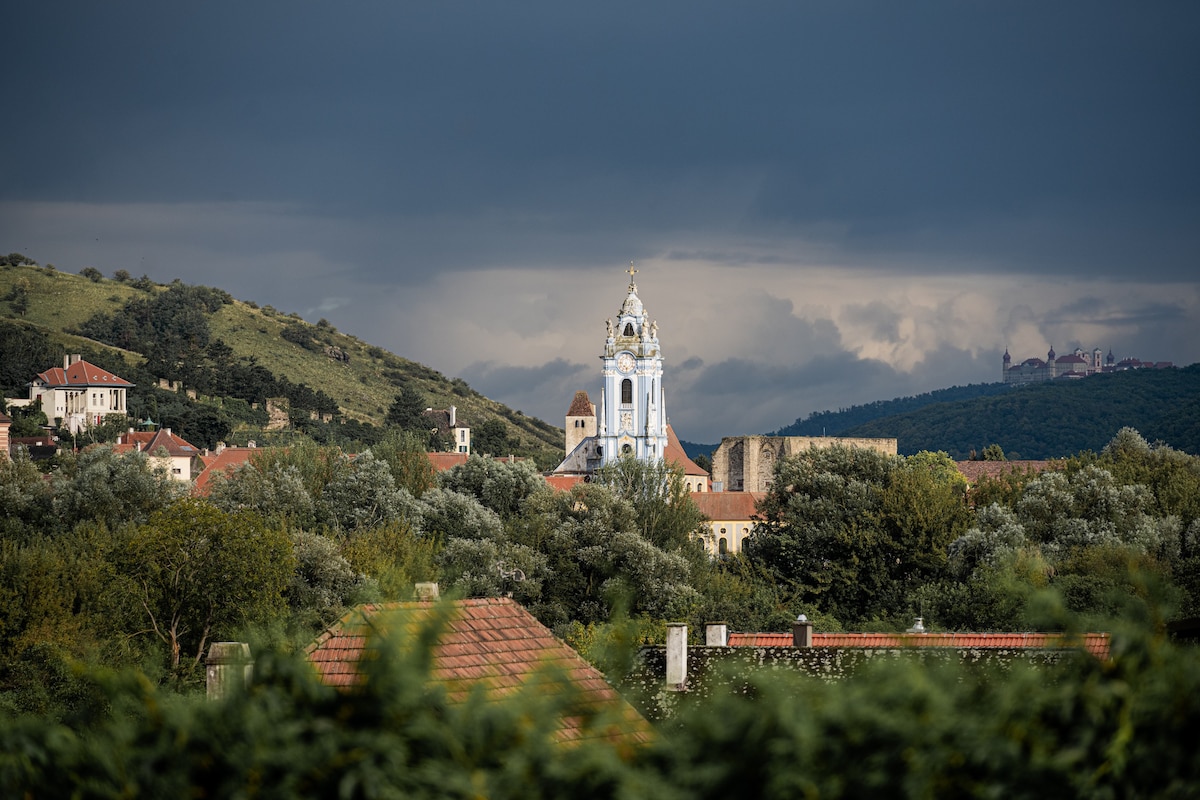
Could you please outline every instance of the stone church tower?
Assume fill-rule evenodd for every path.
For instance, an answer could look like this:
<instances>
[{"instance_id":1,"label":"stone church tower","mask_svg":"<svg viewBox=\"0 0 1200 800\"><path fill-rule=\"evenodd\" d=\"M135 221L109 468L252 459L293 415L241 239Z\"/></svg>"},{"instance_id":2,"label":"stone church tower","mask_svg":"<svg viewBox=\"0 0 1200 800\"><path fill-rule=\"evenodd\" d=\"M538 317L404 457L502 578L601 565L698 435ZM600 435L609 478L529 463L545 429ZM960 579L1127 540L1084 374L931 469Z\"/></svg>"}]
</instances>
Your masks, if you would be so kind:
<instances>
[{"instance_id":1,"label":"stone church tower","mask_svg":"<svg viewBox=\"0 0 1200 800\"><path fill-rule=\"evenodd\" d=\"M633 276L637 271L631 264L628 291L615 322L610 318L602 358L603 385L596 436L601 465L608 465L622 456L631 455L644 462L663 458L667 447L667 421L662 383L663 361L657 334L657 323L648 321L644 306L638 295Z\"/></svg>"}]
</instances>

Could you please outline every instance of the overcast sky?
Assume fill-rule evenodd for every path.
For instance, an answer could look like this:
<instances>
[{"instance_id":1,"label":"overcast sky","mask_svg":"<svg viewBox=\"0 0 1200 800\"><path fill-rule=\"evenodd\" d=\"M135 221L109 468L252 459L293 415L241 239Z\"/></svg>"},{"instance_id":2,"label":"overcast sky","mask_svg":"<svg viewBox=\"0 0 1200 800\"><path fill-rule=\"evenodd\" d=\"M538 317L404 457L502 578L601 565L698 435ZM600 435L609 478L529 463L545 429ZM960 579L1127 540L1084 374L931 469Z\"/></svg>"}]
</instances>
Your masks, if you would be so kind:
<instances>
[{"instance_id":1,"label":"overcast sky","mask_svg":"<svg viewBox=\"0 0 1200 800\"><path fill-rule=\"evenodd\" d=\"M815 411L997 379L1006 346L1017 360L1080 347L1182 365L1200 361L1200 6L1194 2L854 2L305 2L88 2L5 3L0 18L8 48L0 83L7 118L0 128L0 246L75 273L86 266L211 285L336 327L466 381L486 395L559 425L576 388L598 400L604 320L618 311L634 260L640 296L661 330L669 417L683 439L715 443L721 436L771 431Z\"/></svg>"}]
</instances>

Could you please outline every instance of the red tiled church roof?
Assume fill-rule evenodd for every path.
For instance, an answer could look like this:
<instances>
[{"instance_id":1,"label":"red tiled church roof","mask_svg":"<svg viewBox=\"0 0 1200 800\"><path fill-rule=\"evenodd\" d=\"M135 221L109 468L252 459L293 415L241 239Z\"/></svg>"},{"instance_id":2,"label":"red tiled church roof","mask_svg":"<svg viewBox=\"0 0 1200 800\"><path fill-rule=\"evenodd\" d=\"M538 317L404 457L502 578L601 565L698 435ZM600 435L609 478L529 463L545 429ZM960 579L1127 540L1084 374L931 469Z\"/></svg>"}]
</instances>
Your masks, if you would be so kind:
<instances>
[{"instance_id":1,"label":"red tiled church roof","mask_svg":"<svg viewBox=\"0 0 1200 800\"><path fill-rule=\"evenodd\" d=\"M1058 633L823 633L813 632L812 647L873 648L897 648L902 647L925 648L932 647L974 649L1054 649L1082 647L1097 658L1108 658L1110 637L1108 633L1088 633L1075 637ZM792 633L729 633L729 646L790 647L794 641Z\"/></svg>"},{"instance_id":2,"label":"red tiled church roof","mask_svg":"<svg viewBox=\"0 0 1200 800\"><path fill-rule=\"evenodd\" d=\"M571 417L587 417L595 415L594 408L586 391L577 391L571 404L567 412L566 416Z\"/></svg>"},{"instance_id":3,"label":"red tiled church roof","mask_svg":"<svg viewBox=\"0 0 1200 800\"><path fill-rule=\"evenodd\" d=\"M759 492L699 492L691 494L691 498L700 511L711 520L751 520L756 514L756 503L767 493Z\"/></svg>"},{"instance_id":4,"label":"red tiled church roof","mask_svg":"<svg viewBox=\"0 0 1200 800\"><path fill-rule=\"evenodd\" d=\"M697 465L688 457L672 427L668 423L667 430L668 441L664 454L664 460L683 467L685 475L694 476L708 476L708 472Z\"/></svg>"},{"instance_id":5,"label":"red tiled church roof","mask_svg":"<svg viewBox=\"0 0 1200 800\"><path fill-rule=\"evenodd\" d=\"M519 604L508 598L479 598L451 602L452 614L433 651L431 679L447 686L450 702L461 702L476 683L499 696L542 679L546 668L561 670L581 692L585 703L597 709L614 711L615 724L598 735L625 737L644 742L650 733L647 723L608 683L602 674L552 633ZM348 688L360 682L359 661L370 654L371 636L392 631L412 634L428 619L435 603L396 603L364 606L347 614L308 647L308 658L325 684ZM561 731L563 739L575 739L585 735L576 719L563 718Z\"/></svg>"}]
</instances>

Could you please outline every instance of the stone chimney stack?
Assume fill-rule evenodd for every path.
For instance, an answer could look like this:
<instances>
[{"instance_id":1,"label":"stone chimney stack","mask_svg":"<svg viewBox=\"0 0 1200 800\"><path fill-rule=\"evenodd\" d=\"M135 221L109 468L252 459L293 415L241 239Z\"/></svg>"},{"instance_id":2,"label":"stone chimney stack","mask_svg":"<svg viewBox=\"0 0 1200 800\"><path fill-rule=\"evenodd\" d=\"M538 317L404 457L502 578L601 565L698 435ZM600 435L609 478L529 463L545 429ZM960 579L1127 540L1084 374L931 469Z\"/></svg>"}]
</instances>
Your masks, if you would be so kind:
<instances>
[{"instance_id":1,"label":"stone chimney stack","mask_svg":"<svg viewBox=\"0 0 1200 800\"><path fill-rule=\"evenodd\" d=\"M812 623L808 621L805 615L801 614L793 624L793 647L812 647L812 641L813 627Z\"/></svg>"},{"instance_id":2,"label":"stone chimney stack","mask_svg":"<svg viewBox=\"0 0 1200 800\"><path fill-rule=\"evenodd\" d=\"M706 624L705 629L706 638L705 645L711 647L722 647L727 646L728 640L727 622L713 622Z\"/></svg>"},{"instance_id":3,"label":"stone chimney stack","mask_svg":"<svg viewBox=\"0 0 1200 800\"><path fill-rule=\"evenodd\" d=\"M414 588L417 599L421 601L435 601L439 599L440 595L439 584L436 582L417 582Z\"/></svg>"},{"instance_id":4,"label":"stone chimney stack","mask_svg":"<svg viewBox=\"0 0 1200 800\"><path fill-rule=\"evenodd\" d=\"M681 691L686 688L687 674L687 623L668 623L666 641L666 670L665 682L668 690L675 691Z\"/></svg>"},{"instance_id":5,"label":"stone chimney stack","mask_svg":"<svg viewBox=\"0 0 1200 800\"><path fill-rule=\"evenodd\" d=\"M252 676L253 665L249 644L238 642L213 643L206 659L206 679L208 700L219 700L244 687Z\"/></svg>"}]
</instances>

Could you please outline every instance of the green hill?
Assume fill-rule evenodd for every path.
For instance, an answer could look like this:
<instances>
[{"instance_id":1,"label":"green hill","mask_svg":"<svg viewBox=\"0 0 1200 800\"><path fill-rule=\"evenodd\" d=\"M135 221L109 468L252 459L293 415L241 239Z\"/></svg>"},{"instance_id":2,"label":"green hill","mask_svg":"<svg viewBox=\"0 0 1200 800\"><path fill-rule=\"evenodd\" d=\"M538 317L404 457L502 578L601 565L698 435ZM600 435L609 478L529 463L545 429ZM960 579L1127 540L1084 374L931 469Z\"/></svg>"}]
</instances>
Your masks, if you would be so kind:
<instances>
[{"instance_id":1,"label":"green hill","mask_svg":"<svg viewBox=\"0 0 1200 800\"><path fill-rule=\"evenodd\" d=\"M961 460L991 444L999 444L1009 458L1041 459L1068 456L1084 450L1099 451L1123 427L1133 427L1151 442L1159 441L1191 454L1200 454L1200 363L1184 368L1130 371L1096 375L1081 379L1008 387L1001 394L927 405L919 409L878 419L843 429L838 435L858 437L896 437L902 454L911 454L923 450L942 450Z\"/></svg>"},{"instance_id":2,"label":"green hill","mask_svg":"<svg viewBox=\"0 0 1200 800\"><path fill-rule=\"evenodd\" d=\"M874 420L890 417L940 403L955 403L981 397L1001 394L1009 390L1009 386L1002 383L991 383L952 387L912 396L857 405L833 411L829 410L812 413L770 434L776 436L840 436L846 431Z\"/></svg>"},{"instance_id":3,"label":"green hill","mask_svg":"<svg viewBox=\"0 0 1200 800\"><path fill-rule=\"evenodd\" d=\"M562 456L562 430L484 397L463 382L339 331L323 320L313 325L296 314L238 300L221 290L174 283L162 286L144 277L136 280L119 271L110 279L91 269L78 276L31 264L0 265L0 388L8 397L23 396L30 360L41 359L36 371L61 363L62 353L77 352L139 385L130 397L130 414L164 417L163 405L182 420L180 434L187 435L187 420L219 412L236 423L232 439L251 437L266 421L265 398L288 397L294 428L329 441L371 443L400 390L414 390L431 408L457 407L459 418L475 430L487 429L497 450L533 456L545 464ZM156 389L159 379L175 382L182 391Z\"/></svg>"}]
</instances>

